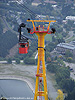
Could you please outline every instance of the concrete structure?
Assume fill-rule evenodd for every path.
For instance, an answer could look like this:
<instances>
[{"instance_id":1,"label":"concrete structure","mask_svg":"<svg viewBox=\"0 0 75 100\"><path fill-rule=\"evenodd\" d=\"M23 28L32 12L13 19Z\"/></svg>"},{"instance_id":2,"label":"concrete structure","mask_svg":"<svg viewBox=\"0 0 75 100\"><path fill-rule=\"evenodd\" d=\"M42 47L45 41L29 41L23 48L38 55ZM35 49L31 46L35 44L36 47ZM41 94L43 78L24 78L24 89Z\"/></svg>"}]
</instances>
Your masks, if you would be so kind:
<instances>
[{"instance_id":1,"label":"concrete structure","mask_svg":"<svg viewBox=\"0 0 75 100\"><path fill-rule=\"evenodd\" d=\"M67 24L67 20L65 20L61 21L65 24Z\"/></svg>"},{"instance_id":2,"label":"concrete structure","mask_svg":"<svg viewBox=\"0 0 75 100\"><path fill-rule=\"evenodd\" d=\"M64 54L65 54L66 50L70 50L70 51L75 57L75 45L73 45L69 43L61 43L59 44L58 44L56 49L59 53Z\"/></svg>"},{"instance_id":3,"label":"concrete structure","mask_svg":"<svg viewBox=\"0 0 75 100\"><path fill-rule=\"evenodd\" d=\"M75 16L68 16L67 15L66 20L71 20L75 21Z\"/></svg>"},{"instance_id":4,"label":"concrete structure","mask_svg":"<svg viewBox=\"0 0 75 100\"><path fill-rule=\"evenodd\" d=\"M69 43L75 46L75 41L72 41Z\"/></svg>"},{"instance_id":5,"label":"concrete structure","mask_svg":"<svg viewBox=\"0 0 75 100\"><path fill-rule=\"evenodd\" d=\"M46 16L44 15L37 15L36 18L40 20L46 19Z\"/></svg>"},{"instance_id":6,"label":"concrete structure","mask_svg":"<svg viewBox=\"0 0 75 100\"><path fill-rule=\"evenodd\" d=\"M46 0L43 2L53 4L57 4L57 2L53 1L55 0L49 1L50 0Z\"/></svg>"},{"instance_id":7,"label":"concrete structure","mask_svg":"<svg viewBox=\"0 0 75 100\"><path fill-rule=\"evenodd\" d=\"M33 6L37 6L42 3L38 0L34 0L32 3Z\"/></svg>"}]
</instances>

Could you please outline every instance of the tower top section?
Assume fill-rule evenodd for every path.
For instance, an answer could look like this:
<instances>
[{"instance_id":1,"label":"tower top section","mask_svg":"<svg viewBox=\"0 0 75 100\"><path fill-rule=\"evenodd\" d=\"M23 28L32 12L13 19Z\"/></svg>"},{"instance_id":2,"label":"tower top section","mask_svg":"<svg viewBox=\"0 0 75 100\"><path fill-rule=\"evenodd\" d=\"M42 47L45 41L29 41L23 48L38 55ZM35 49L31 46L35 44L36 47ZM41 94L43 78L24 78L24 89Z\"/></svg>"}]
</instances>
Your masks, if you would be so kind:
<instances>
[{"instance_id":1,"label":"tower top section","mask_svg":"<svg viewBox=\"0 0 75 100\"><path fill-rule=\"evenodd\" d=\"M53 27L51 32L50 30L50 23L52 22L56 22L56 20L30 20L30 19L26 21L31 22L32 22L33 26L33 30L30 30L30 32L31 34L36 33L47 33L48 34L55 33L55 29ZM40 25L37 27L35 27L34 22L47 22L48 23L48 27L44 27L44 24L41 28Z\"/></svg>"}]
</instances>

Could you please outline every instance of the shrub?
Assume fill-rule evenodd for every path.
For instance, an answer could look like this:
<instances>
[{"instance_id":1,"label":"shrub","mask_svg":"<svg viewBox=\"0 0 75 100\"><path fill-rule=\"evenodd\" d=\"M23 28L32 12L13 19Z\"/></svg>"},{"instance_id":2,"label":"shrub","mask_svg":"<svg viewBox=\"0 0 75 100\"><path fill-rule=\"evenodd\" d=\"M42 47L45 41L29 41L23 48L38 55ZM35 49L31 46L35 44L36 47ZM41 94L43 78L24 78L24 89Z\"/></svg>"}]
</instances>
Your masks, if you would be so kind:
<instances>
[{"instance_id":1,"label":"shrub","mask_svg":"<svg viewBox=\"0 0 75 100\"><path fill-rule=\"evenodd\" d=\"M13 63L12 62L11 58L8 58L7 63L9 64Z\"/></svg>"},{"instance_id":2,"label":"shrub","mask_svg":"<svg viewBox=\"0 0 75 100\"><path fill-rule=\"evenodd\" d=\"M25 58L24 60L24 64L33 65L35 65L35 59L31 58Z\"/></svg>"},{"instance_id":3,"label":"shrub","mask_svg":"<svg viewBox=\"0 0 75 100\"><path fill-rule=\"evenodd\" d=\"M16 63L19 64L20 64L20 59L18 58L16 58Z\"/></svg>"}]
</instances>

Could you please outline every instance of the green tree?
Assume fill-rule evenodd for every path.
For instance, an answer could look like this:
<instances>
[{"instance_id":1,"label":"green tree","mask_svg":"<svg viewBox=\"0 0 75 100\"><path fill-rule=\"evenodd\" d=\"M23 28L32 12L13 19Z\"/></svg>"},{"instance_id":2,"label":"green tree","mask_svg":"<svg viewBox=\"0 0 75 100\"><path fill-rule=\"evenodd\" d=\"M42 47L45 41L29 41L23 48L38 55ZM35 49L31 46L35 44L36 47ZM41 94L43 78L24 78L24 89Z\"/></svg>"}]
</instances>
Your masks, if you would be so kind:
<instances>
[{"instance_id":1,"label":"green tree","mask_svg":"<svg viewBox=\"0 0 75 100\"><path fill-rule=\"evenodd\" d=\"M68 33L64 32L62 33L63 37L66 37L68 35L66 34Z\"/></svg>"},{"instance_id":2,"label":"green tree","mask_svg":"<svg viewBox=\"0 0 75 100\"><path fill-rule=\"evenodd\" d=\"M7 55L9 50L17 43L18 43L18 40L16 34L9 31L8 30L5 34L1 34L0 37L0 56L2 57L6 57L6 55Z\"/></svg>"},{"instance_id":3,"label":"green tree","mask_svg":"<svg viewBox=\"0 0 75 100\"><path fill-rule=\"evenodd\" d=\"M63 5L62 8L62 14L67 16L68 15L72 14L72 10L74 10L70 7L73 5Z\"/></svg>"},{"instance_id":4,"label":"green tree","mask_svg":"<svg viewBox=\"0 0 75 100\"><path fill-rule=\"evenodd\" d=\"M68 68L64 67L61 67L57 70L56 75L56 80L58 84L62 79L64 79L70 78L70 72Z\"/></svg>"},{"instance_id":5,"label":"green tree","mask_svg":"<svg viewBox=\"0 0 75 100\"><path fill-rule=\"evenodd\" d=\"M71 63L73 59L71 58L73 57L68 57L67 60L70 64Z\"/></svg>"},{"instance_id":6,"label":"green tree","mask_svg":"<svg viewBox=\"0 0 75 100\"><path fill-rule=\"evenodd\" d=\"M3 32L3 30L2 19L0 17L0 34L4 33Z\"/></svg>"},{"instance_id":7,"label":"green tree","mask_svg":"<svg viewBox=\"0 0 75 100\"><path fill-rule=\"evenodd\" d=\"M57 64L53 63L49 63L47 66L47 70L53 73L57 73L56 72L59 66Z\"/></svg>"},{"instance_id":8,"label":"green tree","mask_svg":"<svg viewBox=\"0 0 75 100\"><path fill-rule=\"evenodd\" d=\"M55 56L54 60L57 60L57 56Z\"/></svg>"},{"instance_id":9,"label":"green tree","mask_svg":"<svg viewBox=\"0 0 75 100\"><path fill-rule=\"evenodd\" d=\"M66 50L65 55L67 57L73 57L73 54L69 51L71 50Z\"/></svg>"},{"instance_id":10,"label":"green tree","mask_svg":"<svg viewBox=\"0 0 75 100\"><path fill-rule=\"evenodd\" d=\"M65 68L65 65L62 59L61 61L61 58L58 58L57 61L60 66L64 66Z\"/></svg>"},{"instance_id":11,"label":"green tree","mask_svg":"<svg viewBox=\"0 0 75 100\"><path fill-rule=\"evenodd\" d=\"M19 64L20 64L20 59L18 58L16 58L16 63Z\"/></svg>"},{"instance_id":12,"label":"green tree","mask_svg":"<svg viewBox=\"0 0 75 100\"><path fill-rule=\"evenodd\" d=\"M24 59L24 64L31 65L35 65L35 59L27 57Z\"/></svg>"},{"instance_id":13,"label":"green tree","mask_svg":"<svg viewBox=\"0 0 75 100\"><path fill-rule=\"evenodd\" d=\"M28 62L29 57L25 57L24 59L24 63L25 65L27 61Z\"/></svg>"},{"instance_id":14,"label":"green tree","mask_svg":"<svg viewBox=\"0 0 75 100\"><path fill-rule=\"evenodd\" d=\"M66 96L64 100L75 100L75 86L73 90L73 91Z\"/></svg>"},{"instance_id":15,"label":"green tree","mask_svg":"<svg viewBox=\"0 0 75 100\"><path fill-rule=\"evenodd\" d=\"M51 58L49 57L48 56L46 62L49 63L51 62Z\"/></svg>"},{"instance_id":16,"label":"green tree","mask_svg":"<svg viewBox=\"0 0 75 100\"><path fill-rule=\"evenodd\" d=\"M10 58L9 57L7 61L9 65L10 64L12 63L12 59Z\"/></svg>"},{"instance_id":17,"label":"green tree","mask_svg":"<svg viewBox=\"0 0 75 100\"><path fill-rule=\"evenodd\" d=\"M59 89L58 91L58 95L56 99L57 100L64 100L64 96L63 92Z\"/></svg>"},{"instance_id":18,"label":"green tree","mask_svg":"<svg viewBox=\"0 0 75 100\"><path fill-rule=\"evenodd\" d=\"M69 78L68 79L64 78L66 79L62 79L60 83L61 88L64 89L66 89L64 90L68 93L72 92L75 86L75 84L74 80L73 80Z\"/></svg>"}]
</instances>

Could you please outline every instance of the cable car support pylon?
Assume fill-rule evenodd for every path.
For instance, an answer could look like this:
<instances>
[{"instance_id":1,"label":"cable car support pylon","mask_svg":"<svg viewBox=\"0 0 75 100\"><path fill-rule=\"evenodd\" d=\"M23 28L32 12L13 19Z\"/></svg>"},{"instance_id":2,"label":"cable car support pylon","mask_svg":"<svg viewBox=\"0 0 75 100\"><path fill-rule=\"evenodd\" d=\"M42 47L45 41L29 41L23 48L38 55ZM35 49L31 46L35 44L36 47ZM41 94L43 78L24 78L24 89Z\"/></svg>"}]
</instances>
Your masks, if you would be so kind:
<instances>
[{"instance_id":1,"label":"cable car support pylon","mask_svg":"<svg viewBox=\"0 0 75 100\"><path fill-rule=\"evenodd\" d=\"M57 22L54 20L27 20L28 22L32 22L33 26L33 30L30 30L31 35L32 34L35 33L38 37L38 61L37 68L36 79L35 92L34 96L34 100L38 100L38 96L39 98L39 100L42 100L42 97L44 97L44 100L48 100L47 84L46 78L46 74L45 61L45 55L44 50L45 52L44 45L44 39L46 34L50 34L55 33L55 29L53 27L51 31L49 30L50 26L51 21L52 22ZM40 24L39 27L35 27L34 22L48 22L49 24L46 30L43 24L43 27L40 27ZM43 84L43 88L42 86Z\"/></svg>"}]
</instances>

